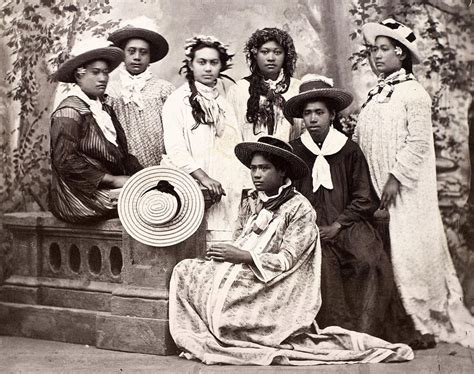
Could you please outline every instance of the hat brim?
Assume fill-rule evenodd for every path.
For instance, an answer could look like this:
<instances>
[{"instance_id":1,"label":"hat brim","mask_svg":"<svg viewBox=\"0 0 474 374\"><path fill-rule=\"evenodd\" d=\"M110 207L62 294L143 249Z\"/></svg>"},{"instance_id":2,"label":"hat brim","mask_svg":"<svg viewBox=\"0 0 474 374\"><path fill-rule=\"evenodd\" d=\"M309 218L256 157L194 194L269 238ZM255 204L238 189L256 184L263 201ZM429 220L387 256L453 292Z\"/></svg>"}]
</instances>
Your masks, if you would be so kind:
<instances>
[{"instance_id":1,"label":"hat brim","mask_svg":"<svg viewBox=\"0 0 474 374\"><path fill-rule=\"evenodd\" d=\"M113 42L117 46L123 49L126 43L129 39L143 39L150 43L150 63L156 62L162 59L167 55L169 50L169 46L166 40L163 36L156 32L150 30L139 28L129 27L124 28L114 32L109 35L108 40Z\"/></svg>"},{"instance_id":2,"label":"hat brim","mask_svg":"<svg viewBox=\"0 0 474 374\"><path fill-rule=\"evenodd\" d=\"M123 187L118 200L118 214L124 228L131 237L144 244L155 247L168 247L184 241L196 232L200 226L204 217L205 203L203 195L198 184L189 174L177 169L160 166L153 166L144 169L132 176ZM140 201L146 191L156 186L159 181L168 181L174 188L181 201L181 208L176 216L168 222L158 225L153 225L144 218L144 214L141 210L143 205ZM169 213L165 210L166 202L157 201L155 205L146 207L157 216L157 221Z\"/></svg>"},{"instance_id":3,"label":"hat brim","mask_svg":"<svg viewBox=\"0 0 474 374\"><path fill-rule=\"evenodd\" d=\"M66 83L75 83L75 78L74 73L76 69L91 61L104 60L108 62L109 72L113 71L124 59L124 53L119 47L109 46L111 47L100 48L85 52L68 60L61 65L53 76L58 81Z\"/></svg>"},{"instance_id":4,"label":"hat brim","mask_svg":"<svg viewBox=\"0 0 474 374\"><path fill-rule=\"evenodd\" d=\"M305 91L291 98L285 103L284 112L285 117L290 118L302 118L303 109L305 104L311 100L328 99L334 103L335 109L338 112L349 106L353 100L352 94L342 89L334 88L319 88Z\"/></svg>"},{"instance_id":5,"label":"hat brim","mask_svg":"<svg viewBox=\"0 0 474 374\"><path fill-rule=\"evenodd\" d=\"M287 161L290 167L287 169L288 177L293 180L301 179L309 173L309 170L305 162L300 158L294 154L279 147L260 142L244 142L237 144L234 150L236 157L249 169L254 152L266 152L278 156Z\"/></svg>"},{"instance_id":6,"label":"hat brim","mask_svg":"<svg viewBox=\"0 0 474 374\"><path fill-rule=\"evenodd\" d=\"M371 22L363 25L362 28L362 32L367 42L371 45L375 45L375 39L379 36L386 36L396 40L402 44L411 52L412 56L412 64L419 64L423 59L418 49L414 43L410 43L403 37L394 30L379 23Z\"/></svg>"}]
</instances>

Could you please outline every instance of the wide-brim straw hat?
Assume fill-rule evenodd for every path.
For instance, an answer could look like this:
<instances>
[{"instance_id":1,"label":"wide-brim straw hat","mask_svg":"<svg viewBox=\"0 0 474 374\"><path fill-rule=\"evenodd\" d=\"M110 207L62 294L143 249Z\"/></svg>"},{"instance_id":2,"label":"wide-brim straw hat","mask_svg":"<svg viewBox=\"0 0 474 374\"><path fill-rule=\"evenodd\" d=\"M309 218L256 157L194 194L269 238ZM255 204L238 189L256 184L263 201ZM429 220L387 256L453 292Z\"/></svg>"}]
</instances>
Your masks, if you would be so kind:
<instances>
[{"instance_id":1,"label":"wide-brim straw hat","mask_svg":"<svg viewBox=\"0 0 474 374\"><path fill-rule=\"evenodd\" d=\"M142 39L146 41L150 44L150 63L158 61L164 58L167 54L169 50L169 45L165 38L157 32L155 23L149 17L142 16L132 20L126 21L124 26L109 35L108 40L112 41L117 46L123 49L127 41L131 39Z\"/></svg>"},{"instance_id":2,"label":"wide-brim straw hat","mask_svg":"<svg viewBox=\"0 0 474 374\"><path fill-rule=\"evenodd\" d=\"M302 178L308 174L309 170L305 162L299 157L294 154L291 145L273 136L262 136L255 142L243 142L236 145L234 151L237 158L248 168L250 167L254 152L266 152L279 157L287 162L289 166L286 170L289 178L293 180Z\"/></svg>"},{"instance_id":3,"label":"wide-brim straw hat","mask_svg":"<svg viewBox=\"0 0 474 374\"><path fill-rule=\"evenodd\" d=\"M204 216L205 203L203 195L197 182L188 174L178 169L160 166L152 166L142 170L132 176L123 187L118 200L118 214L124 228L131 237L144 244L155 247L168 247L184 241L196 232L200 226Z\"/></svg>"},{"instance_id":4,"label":"wide-brim straw hat","mask_svg":"<svg viewBox=\"0 0 474 374\"><path fill-rule=\"evenodd\" d=\"M334 106L334 109L338 112L349 106L353 102L353 97L351 93L343 89L333 87L333 83L332 79L326 77L313 74L307 74L302 79L299 89L299 94L289 99L284 106L284 115L288 118L302 118L302 114L306 103L318 99L330 99Z\"/></svg>"},{"instance_id":5,"label":"wide-brim straw hat","mask_svg":"<svg viewBox=\"0 0 474 374\"><path fill-rule=\"evenodd\" d=\"M113 71L124 59L124 52L119 48L112 45L112 43L104 39L94 38L90 38L77 43L71 51L69 59L60 66L53 76L58 81L66 83L76 83L74 74L77 68L84 66L88 62L99 60L105 60L108 64L109 72Z\"/></svg>"},{"instance_id":6,"label":"wide-brim straw hat","mask_svg":"<svg viewBox=\"0 0 474 374\"><path fill-rule=\"evenodd\" d=\"M412 29L393 19L389 18L379 23L372 22L364 24L362 27L362 32L366 40L370 45L374 45L375 41L378 36L385 36L396 40L405 46L411 52L413 64L419 64L423 59L423 58L418 49L416 43L416 37Z\"/></svg>"}]
</instances>

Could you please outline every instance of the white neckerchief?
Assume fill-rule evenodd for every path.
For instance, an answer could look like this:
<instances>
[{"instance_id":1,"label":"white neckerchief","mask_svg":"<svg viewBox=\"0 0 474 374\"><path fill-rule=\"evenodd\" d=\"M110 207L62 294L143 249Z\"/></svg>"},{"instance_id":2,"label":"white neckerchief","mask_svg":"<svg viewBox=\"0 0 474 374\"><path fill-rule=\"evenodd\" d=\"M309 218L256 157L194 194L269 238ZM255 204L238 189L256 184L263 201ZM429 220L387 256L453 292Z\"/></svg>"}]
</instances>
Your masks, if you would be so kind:
<instances>
[{"instance_id":1,"label":"white neckerchief","mask_svg":"<svg viewBox=\"0 0 474 374\"><path fill-rule=\"evenodd\" d=\"M207 124L213 125L215 130L215 134L219 137L223 136L224 128L224 124L225 112L217 100L220 94L216 86L212 87L207 86L195 80L195 85L198 92L196 99L205 113L205 120Z\"/></svg>"},{"instance_id":2,"label":"white neckerchief","mask_svg":"<svg viewBox=\"0 0 474 374\"><path fill-rule=\"evenodd\" d=\"M95 100L90 99L81 89L76 83L69 91L68 96L77 96L86 103L89 107L98 126L104 135L107 140L116 146L118 146L117 139L117 134L111 118L107 112L103 110L102 103L98 98Z\"/></svg>"},{"instance_id":3,"label":"white neckerchief","mask_svg":"<svg viewBox=\"0 0 474 374\"><path fill-rule=\"evenodd\" d=\"M276 90L277 86L277 84L283 80L284 78L284 73L283 69L281 69L279 75L276 80L274 80L268 79L264 80L267 85L268 83L269 88L273 90Z\"/></svg>"},{"instance_id":4,"label":"white neckerchief","mask_svg":"<svg viewBox=\"0 0 474 374\"><path fill-rule=\"evenodd\" d=\"M119 73L119 77L121 84L120 94L123 99L125 104L132 102L137 105L139 110L144 110L144 101L142 91L147 83L152 77L152 72L148 68L142 73L137 75L133 75L129 73L126 69L125 65L122 63L118 69Z\"/></svg>"},{"instance_id":5,"label":"white neckerchief","mask_svg":"<svg viewBox=\"0 0 474 374\"><path fill-rule=\"evenodd\" d=\"M304 146L310 151L317 156L312 169L312 176L313 192L317 191L321 185L329 190L333 189L333 186L329 164L324 156L335 154L344 146L347 140L346 136L331 126L325 140L324 140L321 150L312 138L308 130L301 135L301 140Z\"/></svg>"}]
</instances>

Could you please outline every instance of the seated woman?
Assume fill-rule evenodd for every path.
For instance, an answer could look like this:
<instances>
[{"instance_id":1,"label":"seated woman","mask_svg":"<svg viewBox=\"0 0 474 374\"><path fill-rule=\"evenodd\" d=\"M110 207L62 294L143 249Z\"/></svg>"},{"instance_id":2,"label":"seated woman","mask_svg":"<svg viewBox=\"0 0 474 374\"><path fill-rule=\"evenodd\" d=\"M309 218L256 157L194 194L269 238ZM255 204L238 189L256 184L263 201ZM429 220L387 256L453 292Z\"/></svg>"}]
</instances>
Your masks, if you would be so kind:
<instances>
[{"instance_id":1,"label":"seated woman","mask_svg":"<svg viewBox=\"0 0 474 374\"><path fill-rule=\"evenodd\" d=\"M380 336L388 307L393 281L393 276L388 256L384 251L382 240L370 222L379 203L371 184L367 163L360 148L342 133L337 113L352 103L352 95L348 92L334 87L331 79L308 73L302 80L299 94L288 101L285 106L285 115L290 118L303 118L306 131L297 139L291 142L296 154L304 160L313 173L297 182L296 187L311 203L317 213L317 223L320 229L322 252L321 290L322 296L322 305L317 317L318 326L336 326Z\"/></svg>"},{"instance_id":2,"label":"seated woman","mask_svg":"<svg viewBox=\"0 0 474 374\"><path fill-rule=\"evenodd\" d=\"M98 39L89 39L77 45L71 52L73 57L60 66L54 77L59 81L67 83L75 83L52 114L51 123L51 141L52 179L50 208L53 214L59 218L71 222L87 222L116 216L116 205L109 190L122 187L130 176L142 168L136 158L128 153L127 144L124 132L112 109L101 101L107 85L109 72L115 69L124 59L123 50L111 46L111 42Z\"/></svg>"},{"instance_id":3,"label":"seated woman","mask_svg":"<svg viewBox=\"0 0 474 374\"><path fill-rule=\"evenodd\" d=\"M325 363L399 361L413 359L413 353L408 346L391 344L377 338L335 327L319 330L314 321L321 303L319 291L321 253L315 212L308 200L294 189L291 181L305 176L309 172L304 162L293 154L290 145L273 137L263 136L256 142L239 143L234 150L240 161L251 170L251 176L256 189L249 196L249 204L253 212L243 227L239 236L233 244L216 244L207 251L207 259L188 259L181 262L174 269L170 284L169 310L171 335L187 359L196 358L207 364L221 363L239 365L301 364L311 365Z\"/></svg>"}]
</instances>

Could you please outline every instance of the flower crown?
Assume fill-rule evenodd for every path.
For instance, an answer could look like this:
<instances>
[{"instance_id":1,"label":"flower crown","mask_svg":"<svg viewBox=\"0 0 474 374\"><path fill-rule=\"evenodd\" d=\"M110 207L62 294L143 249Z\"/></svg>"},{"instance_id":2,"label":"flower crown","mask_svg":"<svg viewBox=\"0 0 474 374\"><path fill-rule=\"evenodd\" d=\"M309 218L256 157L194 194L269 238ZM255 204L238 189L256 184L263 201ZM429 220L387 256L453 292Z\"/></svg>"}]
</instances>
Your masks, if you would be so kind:
<instances>
[{"instance_id":1,"label":"flower crown","mask_svg":"<svg viewBox=\"0 0 474 374\"><path fill-rule=\"evenodd\" d=\"M221 43L218 39L213 36L203 35L196 35L191 38L187 39L184 46L185 52L185 56L187 61L191 61L192 57L192 52L193 48L202 43L203 44L211 46L215 48L220 52L226 55L230 59L235 55L230 52L230 48L229 45Z\"/></svg>"}]
</instances>

